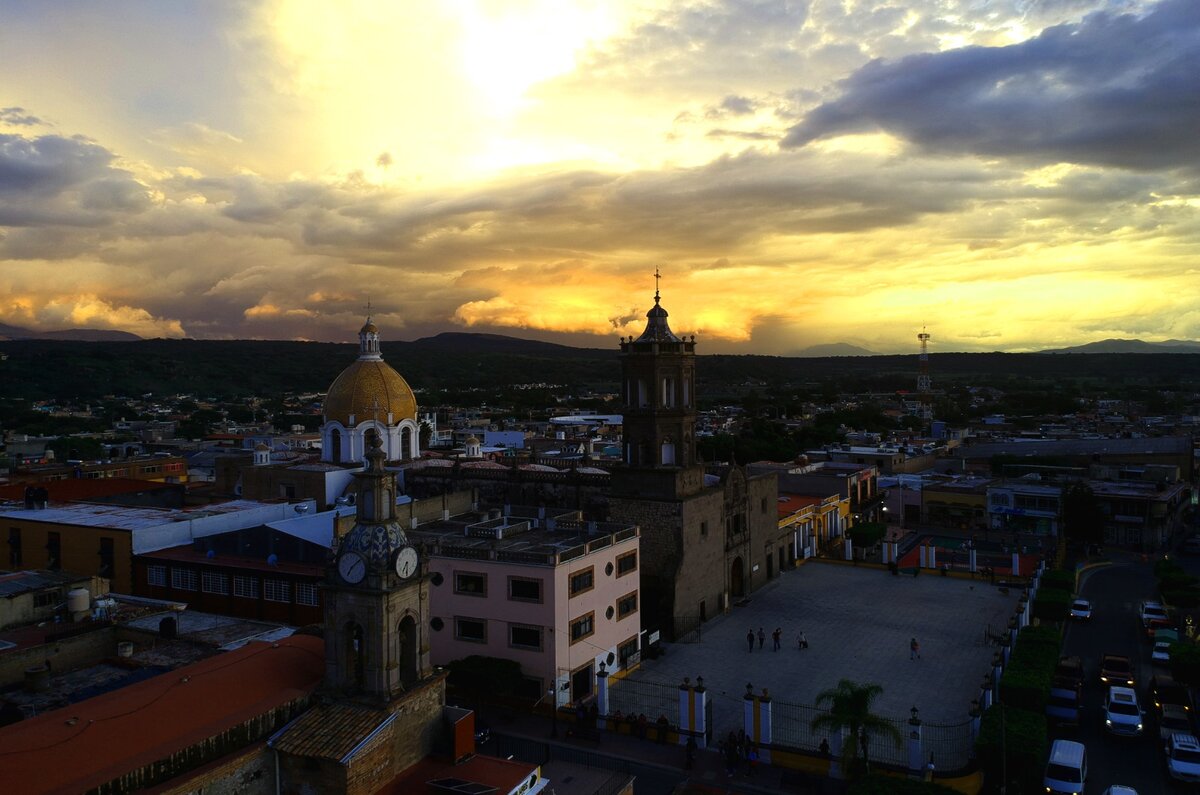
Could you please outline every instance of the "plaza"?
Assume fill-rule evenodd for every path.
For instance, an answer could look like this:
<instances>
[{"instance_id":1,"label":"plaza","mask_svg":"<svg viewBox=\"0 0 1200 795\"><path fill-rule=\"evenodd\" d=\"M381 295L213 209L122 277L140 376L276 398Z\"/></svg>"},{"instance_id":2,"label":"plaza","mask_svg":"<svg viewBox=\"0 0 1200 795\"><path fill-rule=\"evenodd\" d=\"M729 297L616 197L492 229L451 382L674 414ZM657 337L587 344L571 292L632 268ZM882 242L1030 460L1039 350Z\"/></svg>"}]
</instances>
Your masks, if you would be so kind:
<instances>
[{"instance_id":1,"label":"plaza","mask_svg":"<svg viewBox=\"0 0 1200 795\"><path fill-rule=\"evenodd\" d=\"M783 740L785 714L798 714L782 705L813 705L819 692L834 687L840 679L883 686L872 710L879 716L905 721L915 705L925 723L961 724L967 721L971 700L976 698L997 647L988 643L985 632L1003 633L1019 599L1017 590L1005 592L987 581L944 577L926 570L918 576L893 576L882 569L814 561L786 573L753 594L751 600L704 624L699 642L668 644L665 655L645 662L630 676L631 680L673 685L702 676L713 705L714 738L743 728L745 686L750 683L758 694L765 687L774 701L776 741ZM748 652L746 634L763 628L766 643ZM782 628L782 649L773 652L771 633L777 627ZM919 640L921 660L910 659L910 639ZM799 632L805 633L809 648L797 649Z\"/></svg>"}]
</instances>

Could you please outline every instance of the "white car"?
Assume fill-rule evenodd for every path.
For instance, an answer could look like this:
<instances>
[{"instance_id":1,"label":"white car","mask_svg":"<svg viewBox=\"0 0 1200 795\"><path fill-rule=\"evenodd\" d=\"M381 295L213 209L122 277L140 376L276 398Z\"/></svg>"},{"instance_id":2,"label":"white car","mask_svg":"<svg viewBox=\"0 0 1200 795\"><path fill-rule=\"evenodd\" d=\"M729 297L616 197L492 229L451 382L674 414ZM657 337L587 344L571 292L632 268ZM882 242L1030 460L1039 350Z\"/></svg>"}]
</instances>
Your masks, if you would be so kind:
<instances>
[{"instance_id":1,"label":"white car","mask_svg":"<svg viewBox=\"0 0 1200 795\"><path fill-rule=\"evenodd\" d=\"M1168 620L1166 610L1162 603L1154 601L1143 601L1141 604L1140 615L1143 626L1146 626L1152 619Z\"/></svg>"},{"instance_id":2,"label":"white car","mask_svg":"<svg viewBox=\"0 0 1200 795\"><path fill-rule=\"evenodd\" d=\"M1117 784L1108 786L1102 795L1138 795L1137 791L1134 788Z\"/></svg>"},{"instance_id":3,"label":"white car","mask_svg":"<svg viewBox=\"0 0 1200 795\"><path fill-rule=\"evenodd\" d=\"M1119 735L1134 736L1140 735L1144 728L1143 713L1138 702L1136 692L1130 687L1110 686L1104 704L1105 728L1111 733Z\"/></svg>"},{"instance_id":4,"label":"white car","mask_svg":"<svg viewBox=\"0 0 1200 795\"><path fill-rule=\"evenodd\" d=\"M1156 641L1151 656L1152 662L1158 664L1169 664L1170 660L1170 648L1174 641Z\"/></svg>"},{"instance_id":5,"label":"white car","mask_svg":"<svg viewBox=\"0 0 1200 795\"><path fill-rule=\"evenodd\" d=\"M1082 599L1077 599L1073 601L1070 610L1070 617L1079 620L1083 620L1090 619L1092 614L1092 605L1088 600Z\"/></svg>"},{"instance_id":6,"label":"white car","mask_svg":"<svg viewBox=\"0 0 1200 795\"><path fill-rule=\"evenodd\" d=\"M1200 782L1200 745L1197 741L1196 737L1190 734L1177 733L1168 738L1165 746L1166 762L1169 775L1174 779L1185 782Z\"/></svg>"}]
</instances>

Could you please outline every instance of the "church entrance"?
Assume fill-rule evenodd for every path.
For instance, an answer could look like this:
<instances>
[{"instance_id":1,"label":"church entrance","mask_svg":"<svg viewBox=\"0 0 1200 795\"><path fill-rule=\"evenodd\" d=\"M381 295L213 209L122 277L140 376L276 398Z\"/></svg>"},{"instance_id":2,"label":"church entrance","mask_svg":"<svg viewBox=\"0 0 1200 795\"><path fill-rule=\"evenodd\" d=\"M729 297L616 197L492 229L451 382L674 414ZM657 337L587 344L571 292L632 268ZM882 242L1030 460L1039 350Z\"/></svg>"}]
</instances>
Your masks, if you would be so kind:
<instances>
[{"instance_id":1,"label":"church entrance","mask_svg":"<svg viewBox=\"0 0 1200 795\"><path fill-rule=\"evenodd\" d=\"M410 616L406 616L400 623L398 629L399 657L401 683L406 689L418 681L417 651L418 647L416 621Z\"/></svg>"},{"instance_id":2,"label":"church entrance","mask_svg":"<svg viewBox=\"0 0 1200 795\"><path fill-rule=\"evenodd\" d=\"M730 591L733 597L740 598L745 596L743 562L741 557L736 557L732 564L730 572Z\"/></svg>"}]
</instances>

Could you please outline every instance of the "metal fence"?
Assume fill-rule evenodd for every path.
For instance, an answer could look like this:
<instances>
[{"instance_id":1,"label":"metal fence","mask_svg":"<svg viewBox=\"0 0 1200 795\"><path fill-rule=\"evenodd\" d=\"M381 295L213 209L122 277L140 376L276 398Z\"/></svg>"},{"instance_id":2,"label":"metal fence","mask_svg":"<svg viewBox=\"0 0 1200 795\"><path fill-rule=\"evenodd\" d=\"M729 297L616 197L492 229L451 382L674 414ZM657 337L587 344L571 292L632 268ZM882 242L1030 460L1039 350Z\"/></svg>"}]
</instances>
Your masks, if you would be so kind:
<instances>
[{"instance_id":1,"label":"metal fence","mask_svg":"<svg viewBox=\"0 0 1200 795\"><path fill-rule=\"evenodd\" d=\"M812 721L828 711L812 705L787 704L776 700L772 702L773 744L817 754L822 741L830 739L828 730L812 731ZM969 765L973 752L972 724L968 720L958 724L921 723L923 758L926 762L931 752L938 771L953 771L965 768ZM867 756L872 762L893 765L904 768L908 767L907 746L904 740L898 742L887 734L876 733L868 736ZM886 719L896 730L901 738L907 737L911 727L906 719ZM847 737L844 742L852 741Z\"/></svg>"},{"instance_id":2,"label":"metal fence","mask_svg":"<svg viewBox=\"0 0 1200 795\"><path fill-rule=\"evenodd\" d=\"M619 711L624 716L645 714L650 724L654 724L660 715L665 715L673 726L678 720L680 699L678 686L636 680L627 677L609 680L609 711L611 715Z\"/></svg>"}]
</instances>

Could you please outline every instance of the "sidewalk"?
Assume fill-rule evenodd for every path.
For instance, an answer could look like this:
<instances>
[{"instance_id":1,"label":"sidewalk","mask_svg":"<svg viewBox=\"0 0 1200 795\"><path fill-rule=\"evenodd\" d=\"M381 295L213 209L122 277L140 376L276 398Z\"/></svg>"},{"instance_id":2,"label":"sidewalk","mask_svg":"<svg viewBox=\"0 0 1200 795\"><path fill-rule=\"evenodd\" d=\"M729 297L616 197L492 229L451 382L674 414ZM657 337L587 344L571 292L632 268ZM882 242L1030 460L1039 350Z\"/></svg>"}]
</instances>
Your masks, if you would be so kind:
<instances>
[{"instance_id":1,"label":"sidewalk","mask_svg":"<svg viewBox=\"0 0 1200 795\"><path fill-rule=\"evenodd\" d=\"M840 782L808 776L801 772L759 763L750 777L740 770L733 778L726 776L724 759L715 748L697 750L693 769L685 770L685 748L679 745L659 744L653 739L642 740L629 735L600 731L599 740L570 737L566 734L573 724L559 721L557 737L552 738L549 718L542 715L512 713L501 716L490 722L494 734L519 738L548 745L552 756L557 751L568 754L576 752L630 762L654 770L658 779L667 778L678 782L673 791L679 793L745 793L752 795L767 793L811 793L838 792ZM569 790L559 789L560 794Z\"/></svg>"}]
</instances>

